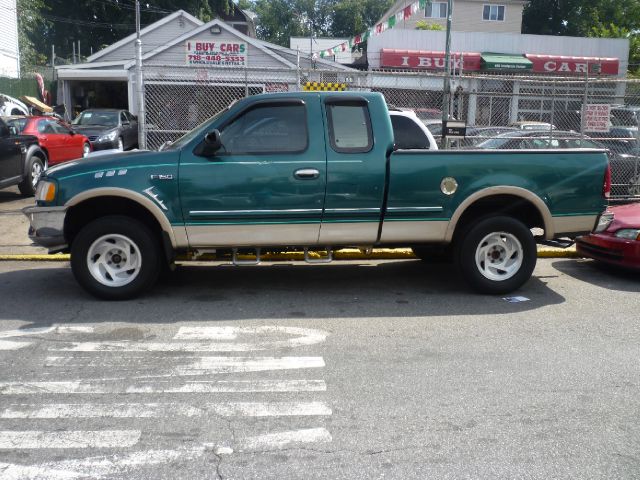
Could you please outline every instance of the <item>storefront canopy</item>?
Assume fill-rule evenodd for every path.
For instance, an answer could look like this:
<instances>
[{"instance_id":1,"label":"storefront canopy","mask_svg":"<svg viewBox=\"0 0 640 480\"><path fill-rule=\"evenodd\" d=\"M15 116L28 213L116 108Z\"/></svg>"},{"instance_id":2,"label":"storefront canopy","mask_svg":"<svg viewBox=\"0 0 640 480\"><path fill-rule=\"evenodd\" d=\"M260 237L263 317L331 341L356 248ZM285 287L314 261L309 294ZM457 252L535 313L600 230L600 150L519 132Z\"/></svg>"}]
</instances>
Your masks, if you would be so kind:
<instances>
[{"instance_id":1,"label":"storefront canopy","mask_svg":"<svg viewBox=\"0 0 640 480\"><path fill-rule=\"evenodd\" d=\"M522 55L512 55L496 53L482 53L481 56L483 70L512 71L531 71L533 67L533 63Z\"/></svg>"}]
</instances>

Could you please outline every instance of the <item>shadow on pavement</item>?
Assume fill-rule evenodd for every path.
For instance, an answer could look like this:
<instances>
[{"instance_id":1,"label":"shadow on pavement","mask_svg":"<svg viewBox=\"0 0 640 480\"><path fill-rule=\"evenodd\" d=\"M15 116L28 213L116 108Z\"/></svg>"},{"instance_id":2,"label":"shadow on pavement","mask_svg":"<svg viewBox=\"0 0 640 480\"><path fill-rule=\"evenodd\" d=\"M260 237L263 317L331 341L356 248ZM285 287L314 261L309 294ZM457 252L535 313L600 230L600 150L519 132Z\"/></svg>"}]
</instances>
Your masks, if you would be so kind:
<instances>
[{"instance_id":1,"label":"shadow on pavement","mask_svg":"<svg viewBox=\"0 0 640 480\"><path fill-rule=\"evenodd\" d=\"M168 323L180 321L327 318L349 318L414 317L473 315L507 315L511 313L535 310L547 306L562 303L566 300L535 276L520 290L509 295L522 295L531 299L527 302L509 304L500 296L484 296L469 291L453 268L446 265L428 266L419 261L408 260L377 263L355 263L320 266L281 264L247 267L235 267L223 265L183 266L168 280L160 283L146 295L134 300L119 302L98 301L86 293L76 284L69 267L61 265L0 272L0 290L4 291L0 319L20 319L38 324L60 322L157 322Z\"/></svg>"},{"instance_id":2,"label":"shadow on pavement","mask_svg":"<svg viewBox=\"0 0 640 480\"><path fill-rule=\"evenodd\" d=\"M636 272L620 269L602 264L593 260L582 259L578 260L567 260L554 262L552 266L556 269L564 274L585 282L607 289L612 290L630 292L640 292L640 274Z\"/></svg>"}]
</instances>

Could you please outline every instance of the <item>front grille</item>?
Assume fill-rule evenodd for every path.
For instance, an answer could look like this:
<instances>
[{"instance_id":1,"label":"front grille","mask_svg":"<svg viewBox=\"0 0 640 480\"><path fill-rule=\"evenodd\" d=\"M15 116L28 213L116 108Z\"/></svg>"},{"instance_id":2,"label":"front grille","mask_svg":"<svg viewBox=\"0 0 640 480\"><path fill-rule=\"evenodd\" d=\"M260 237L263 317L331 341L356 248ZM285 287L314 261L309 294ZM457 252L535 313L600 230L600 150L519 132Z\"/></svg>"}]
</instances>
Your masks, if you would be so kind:
<instances>
[{"instance_id":1,"label":"front grille","mask_svg":"<svg viewBox=\"0 0 640 480\"><path fill-rule=\"evenodd\" d=\"M88 138L90 142L94 142L96 139L97 141L98 135L94 135L86 137Z\"/></svg>"}]
</instances>

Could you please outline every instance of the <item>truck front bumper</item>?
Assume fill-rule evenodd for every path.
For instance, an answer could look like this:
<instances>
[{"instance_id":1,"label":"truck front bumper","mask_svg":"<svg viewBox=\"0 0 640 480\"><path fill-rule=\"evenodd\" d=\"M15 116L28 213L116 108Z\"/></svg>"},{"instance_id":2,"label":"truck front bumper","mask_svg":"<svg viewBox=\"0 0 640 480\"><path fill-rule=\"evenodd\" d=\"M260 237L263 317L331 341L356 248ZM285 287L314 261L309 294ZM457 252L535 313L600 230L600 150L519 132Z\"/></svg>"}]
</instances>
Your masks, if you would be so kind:
<instances>
[{"instance_id":1,"label":"truck front bumper","mask_svg":"<svg viewBox=\"0 0 640 480\"><path fill-rule=\"evenodd\" d=\"M36 244L48 249L50 254L63 250L68 247L64 234L64 223L67 207L47 207L31 206L23 209L22 212L26 215L30 222L28 234L29 238Z\"/></svg>"}]
</instances>

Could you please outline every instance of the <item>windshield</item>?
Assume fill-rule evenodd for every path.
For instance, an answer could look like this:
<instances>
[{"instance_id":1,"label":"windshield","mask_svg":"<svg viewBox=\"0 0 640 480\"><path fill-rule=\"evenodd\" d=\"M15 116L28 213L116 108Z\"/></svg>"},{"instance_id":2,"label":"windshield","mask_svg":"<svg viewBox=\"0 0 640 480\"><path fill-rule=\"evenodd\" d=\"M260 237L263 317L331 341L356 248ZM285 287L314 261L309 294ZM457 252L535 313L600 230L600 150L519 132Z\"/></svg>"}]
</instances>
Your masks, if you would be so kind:
<instances>
[{"instance_id":1,"label":"windshield","mask_svg":"<svg viewBox=\"0 0 640 480\"><path fill-rule=\"evenodd\" d=\"M188 144L191 140L200 136L203 137L207 131L211 123L218 119L220 116L231 108L231 104L230 106L223 110L217 113L212 117L206 120L192 130L188 132L177 140L168 145L163 148L163 150L177 150Z\"/></svg>"},{"instance_id":2,"label":"windshield","mask_svg":"<svg viewBox=\"0 0 640 480\"><path fill-rule=\"evenodd\" d=\"M73 120L72 124L83 126L101 126L114 127L118 126L118 112L90 111L84 111L77 118Z\"/></svg>"},{"instance_id":3,"label":"windshield","mask_svg":"<svg viewBox=\"0 0 640 480\"><path fill-rule=\"evenodd\" d=\"M14 127L17 133L22 133L27 125L28 121L26 118L19 118L21 119L16 119L8 120L6 124L10 127Z\"/></svg>"}]
</instances>

